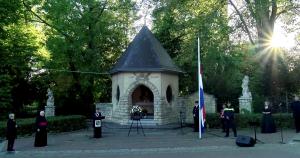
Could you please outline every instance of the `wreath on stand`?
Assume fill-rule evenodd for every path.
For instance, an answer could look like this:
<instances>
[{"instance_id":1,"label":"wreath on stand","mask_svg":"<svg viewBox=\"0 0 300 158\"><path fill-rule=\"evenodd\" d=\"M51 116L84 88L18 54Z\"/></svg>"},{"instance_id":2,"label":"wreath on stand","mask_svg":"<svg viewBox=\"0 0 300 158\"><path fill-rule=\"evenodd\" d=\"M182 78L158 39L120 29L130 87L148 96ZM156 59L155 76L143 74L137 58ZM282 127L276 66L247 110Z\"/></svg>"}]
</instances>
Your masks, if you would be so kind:
<instances>
[{"instance_id":1,"label":"wreath on stand","mask_svg":"<svg viewBox=\"0 0 300 158\"><path fill-rule=\"evenodd\" d=\"M142 108L140 106L136 105L132 107L131 112L131 119L134 120L140 120L142 117Z\"/></svg>"}]
</instances>

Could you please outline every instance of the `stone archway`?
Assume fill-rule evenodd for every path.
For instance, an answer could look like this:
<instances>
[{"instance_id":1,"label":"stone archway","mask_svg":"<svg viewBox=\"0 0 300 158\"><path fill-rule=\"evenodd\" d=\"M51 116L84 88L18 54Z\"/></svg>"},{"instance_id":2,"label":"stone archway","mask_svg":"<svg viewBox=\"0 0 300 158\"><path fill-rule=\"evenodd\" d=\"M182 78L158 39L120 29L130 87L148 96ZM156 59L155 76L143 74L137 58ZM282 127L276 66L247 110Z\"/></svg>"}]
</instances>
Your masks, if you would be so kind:
<instances>
[{"instance_id":1,"label":"stone archway","mask_svg":"<svg viewBox=\"0 0 300 158\"><path fill-rule=\"evenodd\" d=\"M132 93L132 105L137 105L141 107L143 112L145 116L144 118L151 119L155 118L154 117L154 97L152 91L147 87L143 85L138 85Z\"/></svg>"},{"instance_id":2,"label":"stone archway","mask_svg":"<svg viewBox=\"0 0 300 158\"><path fill-rule=\"evenodd\" d=\"M153 115L152 113L154 120L155 120L157 116L157 111L159 111L158 103L159 101L159 92L155 85L148 81L139 81L132 83L128 88L125 94L126 97L127 95L128 106L128 110L129 112L131 108L134 103L136 103L136 99L135 101L132 96L133 96L134 92L140 87L145 87L149 89L152 93L153 97L153 100L150 96L150 98L153 103Z\"/></svg>"}]
</instances>

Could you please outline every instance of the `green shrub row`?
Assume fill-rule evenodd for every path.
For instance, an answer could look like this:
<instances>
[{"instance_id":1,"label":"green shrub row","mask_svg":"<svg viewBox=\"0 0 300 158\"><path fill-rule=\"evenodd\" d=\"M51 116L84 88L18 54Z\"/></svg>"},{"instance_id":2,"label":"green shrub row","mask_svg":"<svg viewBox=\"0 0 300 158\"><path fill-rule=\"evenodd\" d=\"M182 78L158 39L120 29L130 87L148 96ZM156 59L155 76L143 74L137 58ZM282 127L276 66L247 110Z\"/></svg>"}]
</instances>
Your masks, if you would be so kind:
<instances>
[{"instance_id":1,"label":"green shrub row","mask_svg":"<svg viewBox=\"0 0 300 158\"><path fill-rule=\"evenodd\" d=\"M257 122L261 123L262 114L235 114L235 122L238 128L248 128L250 127L249 122L257 121ZM278 129L280 126L284 128L294 128L294 120L292 116L293 115L288 113L285 113L281 114L273 114L273 118ZM221 124L219 116L219 114L206 114L206 122L209 128L221 128Z\"/></svg>"},{"instance_id":2,"label":"green shrub row","mask_svg":"<svg viewBox=\"0 0 300 158\"><path fill-rule=\"evenodd\" d=\"M86 124L86 117L84 116L76 115L73 115L69 116L61 116L49 117L47 118L48 124L48 131L50 132L54 132L54 133L70 131L82 129L87 127ZM17 132L18 130L18 136L31 135L34 133L35 129L35 118L30 118L26 119L16 119L18 127ZM6 133L6 122L1 120L0 125L0 139L1 137L5 137Z\"/></svg>"}]
</instances>

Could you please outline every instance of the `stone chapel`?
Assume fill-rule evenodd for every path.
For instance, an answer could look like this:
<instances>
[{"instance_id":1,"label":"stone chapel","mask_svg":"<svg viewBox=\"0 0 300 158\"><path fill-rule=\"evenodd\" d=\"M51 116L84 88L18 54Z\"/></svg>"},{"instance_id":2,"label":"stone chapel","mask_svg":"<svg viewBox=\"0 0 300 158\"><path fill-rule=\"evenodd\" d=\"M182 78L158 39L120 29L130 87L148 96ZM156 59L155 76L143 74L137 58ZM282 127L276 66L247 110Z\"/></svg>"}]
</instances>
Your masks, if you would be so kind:
<instances>
[{"instance_id":1,"label":"stone chapel","mask_svg":"<svg viewBox=\"0 0 300 158\"><path fill-rule=\"evenodd\" d=\"M147 26L143 26L142 28L136 36L111 70L110 73L112 80L112 103L100 103L96 105L106 115L108 120L121 124L126 124L131 123L130 118L130 111L133 105L137 105L141 107L144 113L146 113L144 118L152 122L157 125L160 125L179 122L179 115L186 109L182 109L183 105L188 103L184 102L179 103L178 96L179 74L184 72L176 66L166 51L148 28Z\"/></svg>"}]
</instances>

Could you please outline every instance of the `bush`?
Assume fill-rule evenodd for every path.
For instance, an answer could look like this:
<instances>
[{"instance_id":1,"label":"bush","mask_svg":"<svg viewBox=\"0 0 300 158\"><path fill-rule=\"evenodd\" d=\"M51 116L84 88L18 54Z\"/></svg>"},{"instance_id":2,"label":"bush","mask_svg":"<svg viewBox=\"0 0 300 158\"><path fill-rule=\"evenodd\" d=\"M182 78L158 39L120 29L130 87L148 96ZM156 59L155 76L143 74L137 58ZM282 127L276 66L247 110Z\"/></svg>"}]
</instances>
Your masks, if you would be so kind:
<instances>
[{"instance_id":1,"label":"bush","mask_svg":"<svg viewBox=\"0 0 300 158\"><path fill-rule=\"evenodd\" d=\"M87 127L86 124L86 119L84 116L76 115L73 115L69 116L61 116L51 117L47 118L48 124L48 131L50 132L54 132L54 133L70 131L82 129ZM27 119L18 119L16 120L18 125L18 136L31 135L34 133L35 129L35 118L29 118ZM1 137L5 137L6 127L6 122L1 120L0 125L0 139Z\"/></svg>"},{"instance_id":2,"label":"bush","mask_svg":"<svg viewBox=\"0 0 300 158\"><path fill-rule=\"evenodd\" d=\"M247 122L254 121L259 121L257 122L261 123L262 114L235 114L235 122L238 128L250 128L249 123ZM283 128L294 128L294 120L292 116L292 114L286 113L282 114L273 114L273 117L275 121L277 128L279 128L281 123ZM208 124L209 128L221 128L221 122L220 124L219 114L206 114L206 123Z\"/></svg>"}]
</instances>

